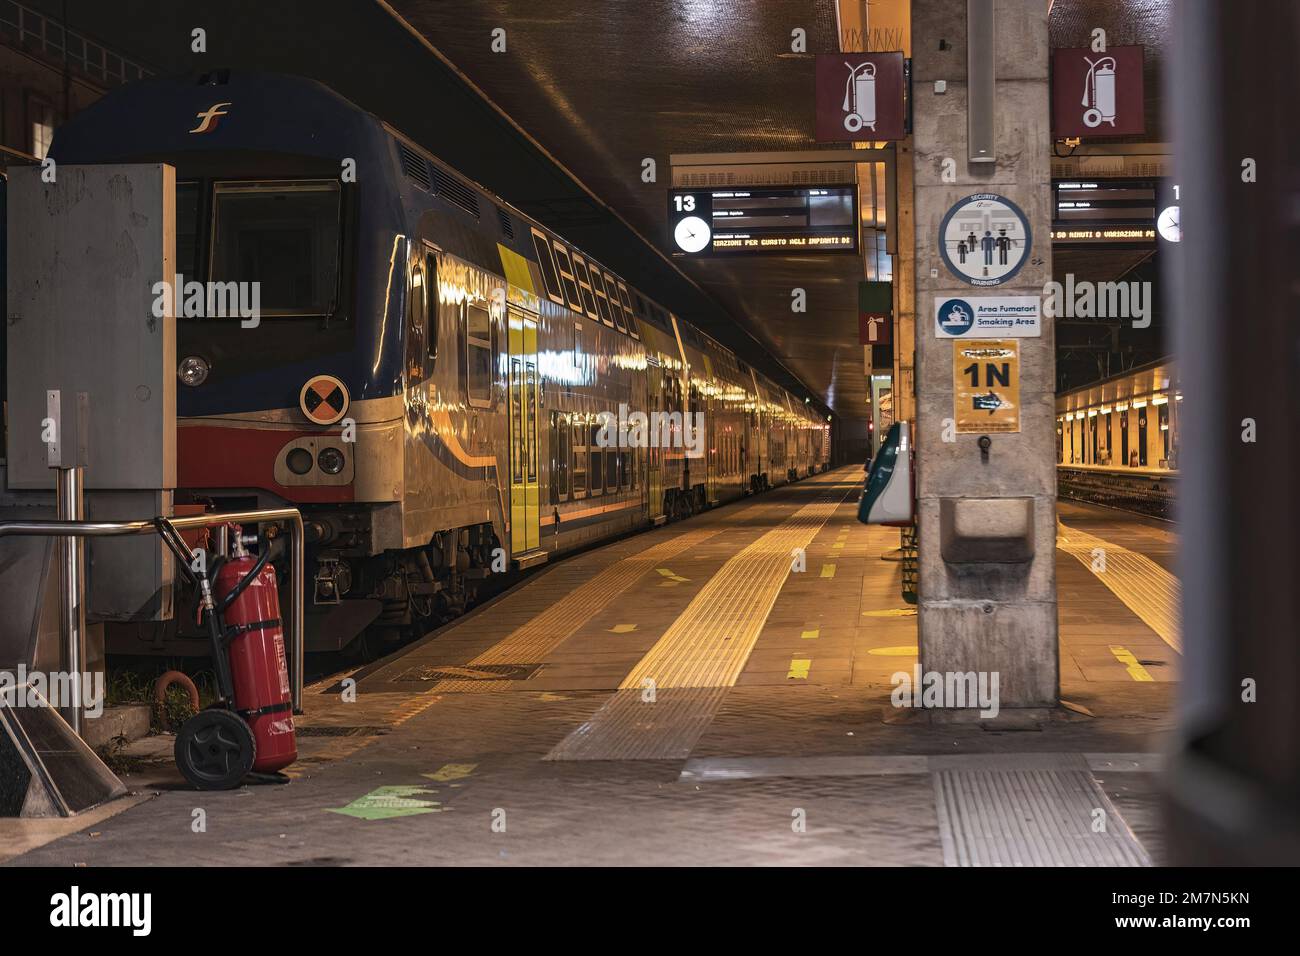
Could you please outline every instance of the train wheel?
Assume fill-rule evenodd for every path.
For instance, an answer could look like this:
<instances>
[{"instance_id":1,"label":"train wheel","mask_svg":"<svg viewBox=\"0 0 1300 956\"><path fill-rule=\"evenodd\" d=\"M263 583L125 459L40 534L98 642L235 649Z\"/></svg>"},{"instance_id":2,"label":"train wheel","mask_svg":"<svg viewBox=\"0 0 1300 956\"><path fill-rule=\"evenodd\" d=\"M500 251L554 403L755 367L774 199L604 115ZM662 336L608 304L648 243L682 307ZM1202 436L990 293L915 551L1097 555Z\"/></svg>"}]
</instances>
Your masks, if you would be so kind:
<instances>
[{"instance_id":1,"label":"train wheel","mask_svg":"<svg viewBox=\"0 0 1300 956\"><path fill-rule=\"evenodd\" d=\"M177 736L174 749L176 763L185 779L198 790L227 790L238 786L251 769L256 756L256 743L249 725L238 715L227 710L212 708L200 712L186 721Z\"/></svg>"}]
</instances>

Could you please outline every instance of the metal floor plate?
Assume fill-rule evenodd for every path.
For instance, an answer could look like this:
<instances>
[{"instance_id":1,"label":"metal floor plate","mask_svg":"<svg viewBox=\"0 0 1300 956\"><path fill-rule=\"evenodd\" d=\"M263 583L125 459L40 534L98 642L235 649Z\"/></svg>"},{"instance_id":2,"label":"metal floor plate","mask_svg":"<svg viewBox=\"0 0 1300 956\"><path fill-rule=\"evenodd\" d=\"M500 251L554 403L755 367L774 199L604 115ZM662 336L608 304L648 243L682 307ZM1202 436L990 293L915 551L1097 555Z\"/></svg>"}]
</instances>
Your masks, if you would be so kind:
<instances>
[{"instance_id":1,"label":"metal floor plate","mask_svg":"<svg viewBox=\"0 0 1300 956\"><path fill-rule=\"evenodd\" d=\"M1150 866L1152 862L1091 774L1085 770L939 770L933 777L945 866ZM1104 821L1103 832L1095 832L1098 820Z\"/></svg>"}]
</instances>

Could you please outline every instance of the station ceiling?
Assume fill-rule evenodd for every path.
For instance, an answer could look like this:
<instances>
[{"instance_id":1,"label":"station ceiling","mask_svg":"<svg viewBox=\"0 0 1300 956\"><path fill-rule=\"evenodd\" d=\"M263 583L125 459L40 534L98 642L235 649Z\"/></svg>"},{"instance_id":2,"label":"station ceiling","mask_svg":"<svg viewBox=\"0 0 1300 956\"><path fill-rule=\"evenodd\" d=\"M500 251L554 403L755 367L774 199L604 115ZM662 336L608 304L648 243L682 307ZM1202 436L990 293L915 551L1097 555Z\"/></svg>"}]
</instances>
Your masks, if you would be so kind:
<instances>
[{"instance_id":1,"label":"station ceiling","mask_svg":"<svg viewBox=\"0 0 1300 956\"><path fill-rule=\"evenodd\" d=\"M845 423L862 424L867 413L865 368L857 335L856 286L864 267L857 257L798 257L755 260L671 260L663 254L670 154L812 149L813 57L789 52L791 29L804 27L810 52L837 50L834 0L637 0L621 3L580 0L387 0L258 0L114 0L27 0L32 6L165 72L201 71L220 66L290 72L315 77L426 145L436 154L561 233L773 375L795 393L825 401ZM1172 0L1053 0L1050 24L1053 46L1086 46L1095 24L1107 27L1109 44L1141 43L1147 46L1147 116L1159 118L1159 68ZM197 25L208 30L208 53L192 53L190 32ZM791 313L791 288L807 290L808 312ZM642 159L656 159L658 182L641 182ZM506 53L492 52L492 30L506 29ZM1140 140L1160 139L1158 118Z\"/></svg>"},{"instance_id":2,"label":"station ceiling","mask_svg":"<svg viewBox=\"0 0 1300 956\"><path fill-rule=\"evenodd\" d=\"M651 244L666 248L666 198L671 154L779 151L812 148L813 56L790 53L792 28L805 28L809 51L834 51L837 47L834 0L655 0L594 4L587 0L549 0L545 3L486 0L467 5L427 0L389 0L391 6ZM862 262L855 257L823 256L675 261L719 303L730 318L771 351L842 417L865 418L867 390L857 323L857 283L863 276ZM494 53L490 46L492 30L506 29L507 53ZM650 157L657 162L657 183L642 182L642 161ZM805 289L809 311L793 313L791 289ZM559 231L580 234L583 224L559 224Z\"/></svg>"}]
</instances>

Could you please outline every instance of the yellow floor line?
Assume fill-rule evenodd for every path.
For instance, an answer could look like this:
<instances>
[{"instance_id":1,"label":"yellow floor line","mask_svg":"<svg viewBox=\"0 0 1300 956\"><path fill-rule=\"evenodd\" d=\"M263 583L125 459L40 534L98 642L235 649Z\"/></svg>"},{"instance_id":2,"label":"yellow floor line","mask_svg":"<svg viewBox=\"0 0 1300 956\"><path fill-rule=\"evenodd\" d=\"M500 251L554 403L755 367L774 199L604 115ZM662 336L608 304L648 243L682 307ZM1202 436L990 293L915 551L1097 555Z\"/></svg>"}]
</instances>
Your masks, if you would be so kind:
<instances>
[{"instance_id":1,"label":"yellow floor line","mask_svg":"<svg viewBox=\"0 0 1300 956\"><path fill-rule=\"evenodd\" d=\"M796 658L791 660L789 671L787 675L787 679L806 679L809 674L811 663L811 659L802 659Z\"/></svg>"},{"instance_id":2,"label":"yellow floor line","mask_svg":"<svg viewBox=\"0 0 1300 956\"><path fill-rule=\"evenodd\" d=\"M1105 556L1105 572L1093 571L1096 577L1167 644L1178 652L1182 652L1179 616L1181 585L1177 578L1151 559L1099 537L1058 523L1057 547L1075 557L1089 569L1093 568L1095 549L1103 549Z\"/></svg>"},{"instance_id":3,"label":"yellow floor line","mask_svg":"<svg viewBox=\"0 0 1300 956\"><path fill-rule=\"evenodd\" d=\"M820 628L813 628L813 629L802 630L801 637L803 639L818 639Z\"/></svg>"},{"instance_id":4,"label":"yellow floor line","mask_svg":"<svg viewBox=\"0 0 1300 956\"><path fill-rule=\"evenodd\" d=\"M1146 682L1151 682L1155 679L1137 660L1132 653L1122 646L1111 645L1109 649L1118 661L1125 666L1129 674L1135 681Z\"/></svg>"},{"instance_id":5,"label":"yellow floor line","mask_svg":"<svg viewBox=\"0 0 1300 956\"><path fill-rule=\"evenodd\" d=\"M836 565L833 563L825 563L822 567L820 576L823 578L833 578L836 571Z\"/></svg>"}]
</instances>

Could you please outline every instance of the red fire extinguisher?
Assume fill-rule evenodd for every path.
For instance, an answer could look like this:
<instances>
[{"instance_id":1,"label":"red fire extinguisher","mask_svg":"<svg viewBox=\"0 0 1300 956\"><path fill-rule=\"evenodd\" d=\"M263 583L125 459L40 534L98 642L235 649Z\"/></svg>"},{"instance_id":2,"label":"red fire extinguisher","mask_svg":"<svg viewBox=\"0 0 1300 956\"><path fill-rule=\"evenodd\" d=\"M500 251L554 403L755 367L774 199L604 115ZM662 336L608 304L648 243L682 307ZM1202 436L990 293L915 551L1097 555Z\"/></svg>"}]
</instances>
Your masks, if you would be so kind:
<instances>
[{"instance_id":1,"label":"red fire extinguisher","mask_svg":"<svg viewBox=\"0 0 1300 956\"><path fill-rule=\"evenodd\" d=\"M231 555L215 559L213 568L198 567L194 576L200 589L200 614L207 622L220 701L187 720L178 733L174 751L178 767L189 782L201 790L233 789L249 774L271 775L295 761L297 754L290 685L275 570L268 562L270 548L264 543L257 558L248 553L238 527L231 527Z\"/></svg>"}]
</instances>

